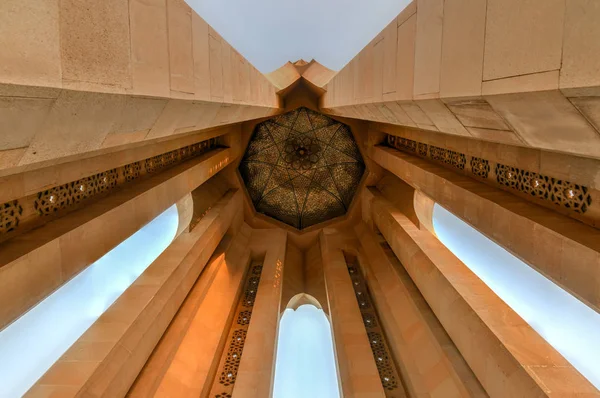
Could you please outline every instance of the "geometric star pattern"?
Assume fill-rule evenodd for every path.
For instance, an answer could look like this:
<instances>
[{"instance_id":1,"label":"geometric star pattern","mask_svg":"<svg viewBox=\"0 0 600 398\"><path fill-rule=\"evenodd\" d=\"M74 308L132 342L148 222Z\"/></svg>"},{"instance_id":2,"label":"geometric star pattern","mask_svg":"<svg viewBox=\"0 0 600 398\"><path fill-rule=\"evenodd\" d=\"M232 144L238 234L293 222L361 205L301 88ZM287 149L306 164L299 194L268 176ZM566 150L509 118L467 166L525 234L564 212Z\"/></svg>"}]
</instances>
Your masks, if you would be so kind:
<instances>
[{"instance_id":1,"label":"geometric star pattern","mask_svg":"<svg viewBox=\"0 0 600 398\"><path fill-rule=\"evenodd\" d=\"M303 107L277 116L257 125L239 167L240 173L250 197L257 212L276 219L300 230L345 214L349 207L365 170L365 166L358 147L348 126L307 108Z\"/></svg>"}]
</instances>

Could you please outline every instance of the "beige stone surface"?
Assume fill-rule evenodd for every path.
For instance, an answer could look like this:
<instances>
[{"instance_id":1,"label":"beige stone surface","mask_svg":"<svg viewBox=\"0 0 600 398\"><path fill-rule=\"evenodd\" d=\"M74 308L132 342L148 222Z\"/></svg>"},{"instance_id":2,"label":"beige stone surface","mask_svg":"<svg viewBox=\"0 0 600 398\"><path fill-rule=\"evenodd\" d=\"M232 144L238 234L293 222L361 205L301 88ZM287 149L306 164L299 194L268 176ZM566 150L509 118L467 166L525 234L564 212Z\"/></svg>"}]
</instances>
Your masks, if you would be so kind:
<instances>
[{"instance_id":1,"label":"beige stone surface","mask_svg":"<svg viewBox=\"0 0 600 398\"><path fill-rule=\"evenodd\" d=\"M524 396L531 397L588 395L599 396L599 392L547 343L536 333L440 242L426 230L421 230L372 190L371 209L377 226L396 255L401 262L438 319L490 397Z\"/></svg>"},{"instance_id":2,"label":"beige stone surface","mask_svg":"<svg viewBox=\"0 0 600 398\"><path fill-rule=\"evenodd\" d=\"M240 204L241 194L237 192L223 198L192 233L180 235L148 268L120 298L91 326L71 349L32 387L26 396L35 396L49 387L72 387L72 392L66 396L84 395L95 396L124 396L178 309L232 221ZM113 346L112 350L95 361L85 360L73 360L79 356L78 350L81 342L110 342ZM81 368L81 372L72 372L73 368ZM157 270L162 275L155 279Z\"/></svg>"},{"instance_id":3,"label":"beige stone surface","mask_svg":"<svg viewBox=\"0 0 600 398\"><path fill-rule=\"evenodd\" d=\"M555 70L560 69L561 63L565 9L565 0L487 0L487 10L483 80L490 80Z\"/></svg>"},{"instance_id":4,"label":"beige stone surface","mask_svg":"<svg viewBox=\"0 0 600 398\"><path fill-rule=\"evenodd\" d=\"M27 147L31 142L36 134L42 127L46 121L47 116L55 102L55 99L49 98L32 98L0 97L0 119L4 130L0 134L0 150L4 150Z\"/></svg>"},{"instance_id":5,"label":"beige stone surface","mask_svg":"<svg viewBox=\"0 0 600 398\"><path fill-rule=\"evenodd\" d=\"M417 104L435 125L439 131L455 135L460 135L469 136L470 134L443 102L439 100L422 100L417 102Z\"/></svg>"},{"instance_id":6,"label":"beige stone surface","mask_svg":"<svg viewBox=\"0 0 600 398\"><path fill-rule=\"evenodd\" d=\"M173 168L161 174L132 186L100 200L81 210L73 212L55 221L3 243L0 252L0 270L8 272L13 269L10 278L0 278L0 283L5 284L0 290L6 294L0 302L0 307L5 311L0 319L0 327L9 323L41 299L113 248L186 194L201 184L223 167L216 167L219 163L228 164L230 160L228 149L209 154ZM35 268L27 265L35 260ZM9 286L20 287L13 291Z\"/></svg>"},{"instance_id":7,"label":"beige stone surface","mask_svg":"<svg viewBox=\"0 0 600 398\"><path fill-rule=\"evenodd\" d=\"M169 49L170 83L171 90L187 93L194 93L195 84L194 77L194 63L192 39L192 10L184 0L167 0L167 13L168 29Z\"/></svg>"},{"instance_id":8,"label":"beige stone surface","mask_svg":"<svg viewBox=\"0 0 600 398\"><path fill-rule=\"evenodd\" d=\"M195 98L205 100L210 100L211 86L210 60L209 37L209 33L208 24L199 16L194 11L192 14L192 38L193 42L194 82L194 86Z\"/></svg>"},{"instance_id":9,"label":"beige stone surface","mask_svg":"<svg viewBox=\"0 0 600 398\"><path fill-rule=\"evenodd\" d=\"M209 388L212 381L210 378L217 369L223 331L227 326L244 273L249 260L248 240L252 231L246 226L227 243L222 242L215 252L158 344L127 395L134 397L161 396L187 396L198 395Z\"/></svg>"},{"instance_id":10,"label":"beige stone surface","mask_svg":"<svg viewBox=\"0 0 600 398\"><path fill-rule=\"evenodd\" d=\"M600 15L600 3L594 0L567 0L566 5L565 20L564 24L563 49L560 82L560 88L600 86L600 41L593 38L600 37L600 26L598 22Z\"/></svg>"},{"instance_id":11,"label":"beige stone surface","mask_svg":"<svg viewBox=\"0 0 600 398\"><path fill-rule=\"evenodd\" d=\"M434 124L424 111L414 102L408 102L406 103L400 103L401 108L403 109L417 127L424 129L431 129L436 130Z\"/></svg>"},{"instance_id":12,"label":"beige stone surface","mask_svg":"<svg viewBox=\"0 0 600 398\"><path fill-rule=\"evenodd\" d=\"M415 64L414 65L414 97L417 98L422 95L439 93L440 87L440 68L442 53L443 20L444 10L444 0L416 0L417 4L416 25Z\"/></svg>"},{"instance_id":13,"label":"beige stone surface","mask_svg":"<svg viewBox=\"0 0 600 398\"><path fill-rule=\"evenodd\" d=\"M173 134L177 128L181 128L185 129L194 127L197 114L193 113L194 102L184 100L170 99L167 103L156 122L152 127L147 136L149 138L165 137Z\"/></svg>"},{"instance_id":14,"label":"beige stone surface","mask_svg":"<svg viewBox=\"0 0 600 398\"><path fill-rule=\"evenodd\" d=\"M595 228L558 213L530 203L514 195L477 182L466 176L450 171L430 162L389 149L374 147L371 151L371 156L377 163L425 194L525 262L594 309L600 308L600 290L597 283L600 273L600 269L589 264L600 264L600 232Z\"/></svg>"},{"instance_id":15,"label":"beige stone surface","mask_svg":"<svg viewBox=\"0 0 600 398\"><path fill-rule=\"evenodd\" d=\"M24 148L19 148L0 151L0 169L12 168L18 165L20 160L24 154L27 148L23 147Z\"/></svg>"},{"instance_id":16,"label":"beige stone surface","mask_svg":"<svg viewBox=\"0 0 600 398\"><path fill-rule=\"evenodd\" d=\"M474 96L481 94L481 83L482 77L487 0L459 0L445 2L443 12L443 35L440 84L440 97L448 97Z\"/></svg>"},{"instance_id":17,"label":"beige stone surface","mask_svg":"<svg viewBox=\"0 0 600 398\"><path fill-rule=\"evenodd\" d=\"M402 365L400 369L405 387L409 396L427 396L442 392L446 397L488 397L485 392L446 334L403 268L392 252L386 253L376 236L365 224L358 224L355 229L361 245L361 253L370 291L377 308L380 321L385 328L389 346L395 357Z\"/></svg>"},{"instance_id":18,"label":"beige stone surface","mask_svg":"<svg viewBox=\"0 0 600 398\"><path fill-rule=\"evenodd\" d=\"M239 365L237 378L232 395L239 397L264 397L271 396L275 369L276 344L280 313L283 282L283 274L285 273L287 234L283 229L253 230L251 248L253 253L265 253L262 272L253 309L252 319L247 334L242 358Z\"/></svg>"},{"instance_id":19,"label":"beige stone surface","mask_svg":"<svg viewBox=\"0 0 600 398\"><path fill-rule=\"evenodd\" d=\"M600 97L575 97L568 99L579 111L594 127L600 133Z\"/></svg>"},{"instance_id":20,"label":"beige stone surface","mask_svg":"<svg viewBox=\"0 0 600 398\"><path fill-rule=\"evenodd\" d=\"M153 127L165 108L167 101L163 99L157 99L128 96L124 105L120 116L111 133L118 134L123 133L148 132Z\"/></svg>"},{"instance_id":21,"label":"beige stone surface","mask_svg":"<svg viewBox=\"0 0 600 398\"><path fill-rule=\"evenodd\" d=\"M105 137L113 128L115 121L111 116L120 112L125 104L125 96L92 93L66 90L61 93L48 115L44 124L43 134L37 133L27 152L21 160L21 164L28 164L96 149L100 147Z\"/></svg>"},{"instance_id":22,"label":"beige stone surface","mask_svg":"<svg viewBox=\"0 0 600 398\"><path fill-rule=\"evenodd\" d=\"M62 81L61 55L59 43L59 0L49 0L41 2L37 0L4 0L0 5L0 75L0 81L18 84L61 87Z\"/></svg>"},{"instance_id":23,"label":"beige stone surface","mask_svg":"<svg viewBox=\"0 0 600 398\"><path fill-rule=\"evenodd\" d=\"M224 92L223 89L223 71L221 41L220 37L216 38L211 34L209 37L210 80L211 100L219 100L223 101Z\"/></svg>"},{"instance_id":24,"label":"beige stone surface","mask_svg":"<svg viewBox=\"0 0 600 398\"><path fill-rule=\"evenodd\" d=\"M559 91L491 96L486 98L497 113L503 116L512 126L522 139L530 145L536 147L586 155L596 157L600 157L600 135L581 115L573 105Z\"/></svg>"},{"instance_id":25,"label":"beige stone surface","mask_svg":"<svg viewBox=\"0 0 600 398\"><path fill-rule=\"evenodd\" d=\"M397 47L396 52L397 56L396 63L396 99L401 100L411 100L413 97L414 88L416 35L417 29L417 16L414 15L397 27Z\"/></svg>"},{"instance_id":26,"label":"beige stone surface","mask_svg":"<svg viewBox=\"0 0 600 398\"><path fill-rule=\"evenodd\" d=\"M187 135L167 141L152 142L145 145L130 145L122 147L117 150L97 153L96 156L77 158L67 161L58 162L54 161L38 164L39 168L24 165L17 169L18 173L9 173L0 178L0 183L3 188L0 192L0 199L1 203L35 194L39 191L77 180L83 177L145 159L201 141L239 131L239 127L225 127Z\"/></svg>"},{"instance_id":27,"label":"beige stone surface","mask_svg":"<svg viewBox=\"0 0 600 398\"><path fill-rule=\"evenodd\" d=\"M395 98L396 87L397 65L398 33L397 21L393 20L383 31L384 41L382 75L382 89L383 99L389 98L391 99Z\"/></svg>"},{"instance_id":28,"label":"beige stone surface","mask_svg":"<svg viewBox=\"0 0 600 398\"><path fill-rule=\"evenodd\" d=\"M61 0L60 5L60 38L63 86L74 89L84 89L97 88L99 84L105 90L122 92L131 87L130 41L129 24L129 7L128 2L121 0L110 0L99 2L92 0Z\"/></svg>"},{"instance_id":29,"label":"beige stone surface","mask_svg":"<svg viewBox=\"0 0 600 398\"><path fill-rule=\"evenodd\" d=\"M508 144L519 145L525 145L525 143L517 134L512 131L508 130L503 130L489 129L473 127L468 127L466 128L470 135L476 138L481 139L486 141L490 141Z\"/></svg>"},{"instance_id":30,"label":"beige stone surface","mask_svg":"<svg viewBox=\"0 0 600 398\"><path fill-rule=\"evenodd\" d=\"M544 72L501 79L486 81L482 83L482 92L483 96L520 92L544 91L551 90L557 90L559 81L559 70Z\"/></svg>"},{"instance_id":31,"label":"beige stone surface","mask_svg":"<svg viewBox=\"0 0 600 398\"><path fill-rule=\"evenodd\" d=\"M468 99L464 100L447 100L446 103L448 107L465 127L472 127L497 130L510 130L510 128L505 122L485 100L481 99Z\"/></svg>"},{"instance_id":32,"label":"beige stone surface","mask_svg":"<svg viewBox=\"0 0 600 398\"><path fill-rule=\"evenodd\" d=\"M336 230L325 229L320 234L319 243L321 250L324 276L329 306L336 358L338 363L338 373L340 381L340 391L344 396L353 397L385 397L385 395L373 356L367 334L363 322L345 260L341 248L348 246L339 240L344 238L336 235Z\"/></svg>"},{"instance_id":33,"label":"beige stone surface","mask_svg":"<svg viewBox=\"0 0 600 398\"><path fill-rule=\"evenodd\" d=\"M134 94L149 95L166 97L170 96L169 41L166 14L166 0L131 0L129 4L131 44L131 56L132 88Z\"/></svg>"},{"instance_id":34,"label":"beige stone surface","mask_svg":"<svg viewBox=\"0 0 600 398\"><path fill-rule=\"evenodd\" d=\"M233 48L225 40L221 40L221 56L223 75L223 94L224 102L229 103L233 103L233 69L232 67L233 63L232 56L234 52Z\"/></svg>"}]
</instances>

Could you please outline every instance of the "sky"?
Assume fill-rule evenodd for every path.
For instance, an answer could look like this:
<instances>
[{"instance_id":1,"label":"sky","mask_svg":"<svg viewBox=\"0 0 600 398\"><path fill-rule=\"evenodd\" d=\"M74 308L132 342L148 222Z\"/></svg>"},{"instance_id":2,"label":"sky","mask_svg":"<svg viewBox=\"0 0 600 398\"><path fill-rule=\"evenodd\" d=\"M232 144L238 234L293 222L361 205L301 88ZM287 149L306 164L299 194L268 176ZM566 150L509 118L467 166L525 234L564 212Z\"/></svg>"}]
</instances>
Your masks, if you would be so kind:
<instances>
[{"instance_id":1,"label":"sky","mask_svg":"<svg viewBox=\"0 0 600 398\"><path fill-rule=\"evenodd\" d=\"M303 59L307 61L314 59L329 68L338 71L381 31L409 4L411 0L213 0L185 0L188 4L239 52L263 73L268 73L280 67L288 61Z\"/></svg>"},{"instance_id":2,"label":"sky","mask_svg":"<svg viewBox=\"0 0 600 398\"><path fill-rule=\"evenodd\" d=\"M287 308L280 321L277 349L275 376L273 398L336 398L340 397L330 324L324 312L312 305L303 305L294 310Z\"/></svg>"},{"instance_id":3,"label":"sky","mask_svg":"<svg viewBox=\"0 0 600 398\"><path fill-rule=\"evenodd\" d=\"M452 252L505 302L597 388L600 389L600 368L597 363L600 356L600 340L597 335L600 328L600 315L550 280L448 211L435 203L433 214L433 223L436 234L442 243Z\"/></svg>"},{"instance_id":4,"label":"sky","mask_svg":"<svg viewBox=\"0 0 600 398\"><path fill-rule=\"evenodd\" d=\"M22 396L98 318L142 273L170 244L177 231L179 215L175 204L80 273L6 328L0 332L0 398L14 398Z\"/></svg>"}]
</instances>

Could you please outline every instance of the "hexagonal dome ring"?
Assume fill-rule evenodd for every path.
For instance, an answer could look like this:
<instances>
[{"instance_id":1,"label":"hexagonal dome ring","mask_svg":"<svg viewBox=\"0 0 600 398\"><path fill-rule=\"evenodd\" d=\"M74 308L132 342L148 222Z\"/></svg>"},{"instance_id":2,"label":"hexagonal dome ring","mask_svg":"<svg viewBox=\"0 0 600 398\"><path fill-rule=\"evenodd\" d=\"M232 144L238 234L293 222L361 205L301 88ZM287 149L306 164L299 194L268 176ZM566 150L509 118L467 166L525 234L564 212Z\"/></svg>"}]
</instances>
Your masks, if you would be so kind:
<instances>
[{"instance_id":1,"label":"hexagonal dome ring","mask_svg":"<svg viewBox=\"0 0 600 398\"><path fill-rule=\"evenodd\" d=\"M349 126L307 108L303 107L274 117L257 125L254 131L239 167L240 173L252 202L257 212L273 218L300 230L343 215L347 212L365 170L364 162Z\"/></svg>"}]
</instances>

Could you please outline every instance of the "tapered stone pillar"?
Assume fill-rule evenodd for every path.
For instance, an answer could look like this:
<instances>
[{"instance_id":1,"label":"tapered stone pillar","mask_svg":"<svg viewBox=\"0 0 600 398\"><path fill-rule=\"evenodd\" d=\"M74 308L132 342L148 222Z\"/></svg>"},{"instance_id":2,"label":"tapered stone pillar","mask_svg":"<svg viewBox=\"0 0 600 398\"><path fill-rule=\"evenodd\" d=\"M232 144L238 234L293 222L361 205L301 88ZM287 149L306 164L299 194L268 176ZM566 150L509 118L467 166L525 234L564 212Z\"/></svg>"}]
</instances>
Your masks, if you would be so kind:
<instances>
[{"instance_id":1,"label":"tapered stone pillar","mask_svg":"<svg viewBox=\"0 0 600 398\"><path fill-rule=\"evenodd\" d=\"M202 391L210 388L219 361L221 345L225 342L223 332L234 315L232 310L250 259L249 240L252 230L245 224L235 236L224 238L194 286L132 387L128 393L129 397L195 397L202 396Z\"/></svg>"},{"instance_id":2,"label":"tapered stone pillar","mask_svg":"<svg viewBox=\"0 0 600 398\"><path fill-rule=\"evenodd\" d=\"M381 166L470 224L489 238L508 250L584 302L596 310L600 312L600 291L597 287L600 274L600 234L599 230L569 217L536 205L509 193L488 186L472 178L447 169L435 163L382 146L375 146L370 149L371 158Z\"/></svg>"},{"instance_id":3,"label":"tapered stone pillar","mask_svg":"<svg viewBox=\"0 0 600 398\"><path fill-rule=\"evenodd\" d=\"M342 395L347 398L385 397L385 395L359 308L342 249L341 242L342 237L333 230L325 230L321 232L319 241L321 248L323 268L335 348Z\"/></svg>"},{"instance_id":4,"label":"tapered stone pillar","mask_svg":"<svg viewBox=\"0 0 600 398\"><path fill-rule=\"evenodd\" d=\"M598 390L592 385L569 363L459 260L429 231L420 229L375 189L369 188L363 197L366 207L370 203L373 221L405 268L438 319L490 397L499 398L518 396L534 397L583 395L590 396L600 396Z\"/></svg>"},{"instance_id":5,"label":"tapered stone pillar","mask_svg":"<svg viewBox=\"0 0 600 398\"><path fill-rule=\"evenodd\" d=\"M193 231L179 235L170 245L96 321L35 384L25 396L31 397L48 396L70 397L75 396L120 397L125 395L149 357L201 272L211 257L225 233L231 228L235 230L234 224L241 213L242 195L240 191L230 191L217 202Z\"/></svg>"},{"instance_id":6,"label":"tapered stone pillar","mask_svg":"<svg viewBox=\"0 0 600 398\"><path fill-rule=\"evenodd\" d=\"M275 230L255 230L252 237L251 246L253 254L264 254L263 267L252 313L252 317L247 333L233 394L237 398L249 398L270 397L272 392L279 321L287 238L287 233L280 229Z\"/></svg>"},{"instance_id":7,"label":"tapered stone pillar","mask_svg":"<svg viewBox=\"0 0 600 398\"><path fill-rule=\"evenodd\" d=\"M361 245L360 254L367 272L367 281L379 314L379 319L385 329L391 351L397 359L404 383L409 396L478 397L487 397L486 393L456 348L430 310L404 270L399 262L393 263L379 242L377 236L363 222L354 227Z\"/></svg>"}]
</instances>

